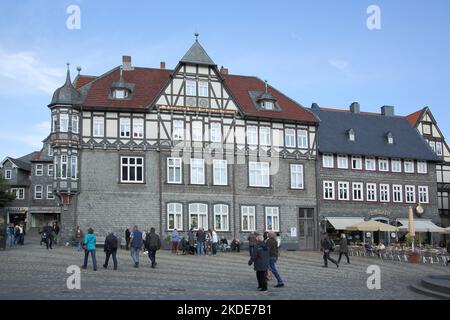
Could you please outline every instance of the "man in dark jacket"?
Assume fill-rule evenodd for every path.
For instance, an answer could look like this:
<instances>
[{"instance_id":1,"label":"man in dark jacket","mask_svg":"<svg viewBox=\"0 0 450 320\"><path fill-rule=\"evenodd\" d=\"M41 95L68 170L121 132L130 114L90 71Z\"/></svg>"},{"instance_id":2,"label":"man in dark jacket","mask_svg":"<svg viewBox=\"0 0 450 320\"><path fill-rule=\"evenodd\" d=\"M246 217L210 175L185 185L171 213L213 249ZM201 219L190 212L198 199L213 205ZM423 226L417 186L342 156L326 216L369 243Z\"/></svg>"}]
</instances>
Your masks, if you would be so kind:
<instances>
[{"instance_id":1,"label":"man in dark jacket","mask_svg":"<svg viewBox=\"0 0 450 320\"><path fill-rule=\"evenodd\" d=\"M155 232L155 228L152 227L150 230L150 233L146 235L145 244L145 248L146 248L148 252L149 258L152 264L150 267L155 268L157 264L156 261L156 251L160 249L161 248L161 244L160 237Z\"/></svg>"},{"instance_id":2,"label":"man in dark jacket","mask_svg":"<svg viewBox=\"0 0 450 320\"><path fill-rule=\"evenodd\" d=\"M126 231L125 232L126 248L127 252L129 249L130 242L131 236L130 227L127 227Z\"/></svg>"},{"instance_id":3,"label":"man in dark jacket","mask_svg":"<svg viewBox=\"0 0 450 320\"><path fill-rule=\"evenodd\" d=\"M130 238L131 255L134 263L134 267L137 268L139 267L139 254L142 247L143 241L143 236L141 231L139 231L138 227L134 225L133 231Z\"/></svg>"},{"instance_id":4,"label":"man in dark jacket","mask_svg":"<svg viewBox=\"0 0 450 320\"><path fill-rule=\"evenodd\" d=\"M266 242L267 247L269 251L270 261L270 270L277 280L277 285L275 285L276 288L285 286L283 280L276 267L276 263L279 255L278 248L278 242L277 242L275 233L273 231L269 231L271 232L268 232L268 239Z\"/></svg>"},{"instance_id":5,"label":"man in dark jacket","mask_svg":"<svg viewBox=\"0 0 450 320\"><path fill-rule=\"evenodd\" d=\"M110 232L106 238L105 240L104 247L104 251L106 255L105 262L103 266L106 270L107 269L110 256L112 255L112 257L114 265L114 270L117 270L117 262L116 255L118 247L118 240L116 236L115 236L113 232Z\"/></svg>"},{"instance_id":6,"label":"man in dark jacket","mask_svg":"<svg viewBox=\"0 0 450 320\"><path fill-rule=\"evenodd\" d=\"M249 235L247 239L249 242L249 255L252 256L253 251L257 243L256 244L257 233L255 232Z\"/></svg>"},{"instance_id":7,"label":"man in dark jacket","mask_svg":"<svg viewBox=\"0 0 450 320\"><path fill-rule=\"evenodd\" d=\"M206 235L206 234L203 228L199 228L196 235L197 237L197 254L200 255L206 255L205 249Z\"/></svg>"},{"instance_id":8,"label":"man in dark jacket","mask_svg":"<svg viewBox=\"0 0 450 320\"><path fill-rule=\"evenodd\" d=\"M266 273L269 267L269 251L263 240L262 236L258 236L256 239L256 245L249 260L248 265L254 264L254 270L256 271L256 275L258 283L258 289L261 291L267 291L267 284Z\"/></svg>"},{"instance_id":9,"label":"man in dark jacket","mask_svg":"<svg viewBox=\"0 0 450 320\"><path fill-rule=\"evenodd\" d=\"M323 255L324 263L323 267L328 267L328 260L329 260L337 266L335 267L339 267L339 265L337 261L330 257L330 251L332 250L333 246L331 241L329 238L327 233L324 233L323 236L321 243L321 251L323 251Z\"/></svg>"},{"instance_id":10,"label":"man in dark jacket","mask_svg":"<svg viewBox=\"0 0 450 320\"><path fill-rule=\"evenodd\" d=\"M350 264L350 261L348 253L348 246L347 239L345 233L342 233L341 236L339 252L338 264L340 263L342 255L345 255L347 259L347 263Z\"/></svg>"},{"instance_id":11,"label":"man in dark jacket","mask_svg":"<svg viewBox=\"0 0 450 320\"><path fill-rule=\"evenodd\" d=\"M53 228L51 225L51 223L48 224L48 225L44 227L40 233L41 233L41 243L44 242L45 242L47 250L50 248L51 250L53 242L51 236L52 231L53 233Z\"/></svg>"}]
</instances>

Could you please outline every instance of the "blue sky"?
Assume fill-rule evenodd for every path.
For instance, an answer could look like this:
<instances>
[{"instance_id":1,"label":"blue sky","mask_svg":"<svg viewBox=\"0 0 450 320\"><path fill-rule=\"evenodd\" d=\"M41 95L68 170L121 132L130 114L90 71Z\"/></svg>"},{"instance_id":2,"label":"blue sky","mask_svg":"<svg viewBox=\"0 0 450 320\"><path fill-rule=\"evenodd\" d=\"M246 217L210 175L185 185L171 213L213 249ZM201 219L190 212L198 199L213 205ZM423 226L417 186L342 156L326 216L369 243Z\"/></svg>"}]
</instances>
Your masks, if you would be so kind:
<instances>
[{"instance_id":1,"label":"blue sky","mask_svg":"<svg viewBox=\"0 0 450 320\"><path fill-rule=\"evenodd\" d=\"M445 136L450 136L450 125L448 114L450 103L450 0L417 1L346 0L332 1L232 1L147 1L59 0L2 0L0 6L0 159L8 155L15 157L37 150L49 131L50 117L47 106L55 89L63 84L65 75L65 62L71 62L73 76L77 65L82 66L82 74L100 75L121 63L121 55L132 55L134 66L158 67L161 60L165 60L169 68L174 67L193 42L195 32L200 32L200 41L217 65L229 68L231 74L258 75L306 107L315 102L324 107L346 108L354 101L359 101L363 111L378 111L382 105L395 105L397 114L407 115L427 105L431 108ZM74 4L81 8L81 30L70 30L66 27L67 7ZM369 30L366 25L368 5L377 4L381 10L381 30Z\"/></svg>"}]
</instances>

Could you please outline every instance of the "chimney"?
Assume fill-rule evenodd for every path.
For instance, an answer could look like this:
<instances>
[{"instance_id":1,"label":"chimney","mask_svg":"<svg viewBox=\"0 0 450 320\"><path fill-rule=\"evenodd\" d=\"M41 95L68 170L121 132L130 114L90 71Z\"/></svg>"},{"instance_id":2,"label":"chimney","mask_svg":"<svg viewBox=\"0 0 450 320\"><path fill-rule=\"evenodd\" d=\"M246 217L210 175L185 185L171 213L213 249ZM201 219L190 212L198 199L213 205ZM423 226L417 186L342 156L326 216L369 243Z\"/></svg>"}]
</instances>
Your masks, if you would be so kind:
<instances>
[{"instance_id":1,"label":"chimney","mask_svg":"<svg viewBox=\"0 0 450 320\"><path fill-rule=\"evenodd\" d=\"M350 106L350 110L351 112L356 114L360 113L360 104L357 102L353 102Z\"/></svg>"},{"instance_id":2,"label":"chimney","mask_svg":"<svg viewBox=\"0 0 450 320\"><path fill-rule=\"evenodd\" d=\"M229 72L228 68L224 68L223 65L220 70L220 74L223 75L228 75L229 73Z\"/></svg>"},{"instance_id":3,"label":"chimney","mask_svg":"<svg viewBox=\"0 0 450 320\"><path fill-rule=\"evenodd\" d=\"M318 104L316 103L312 103L311 108L311 109L315 109L319 110L320 108Z\"/></svg>"},{"instance_id":4,"label":"chimney","mask_svg":"<svg viewBox=\"0 0 450 320\"><path fill-rule=\"evenodd\" d=\"M160 69L164 70L165 68L166 70L166 65L165 61L161 61L160 64Z\"/></svg>"},{"instance_id":5,"label":"chimney","mask_svg":"<svg viewBox=\"0 0 450 320\"><path fill-rule=\"evenodd\" d=\"M381 107L381 114L385 116L393 116L395 115L394 110L394 106L386 106L386 105Z\"/></svg>"},{"instance_id":6,"label":"chimney","mask_svg":"<svg viewBox=\"0 0 450 320\"><path fill-rule=\"evenodd\" d=\"M131 56L123 56L122 59L122 67L124 71L134 70L133 69L131 62Z\"/></svg>"}]
</instances>

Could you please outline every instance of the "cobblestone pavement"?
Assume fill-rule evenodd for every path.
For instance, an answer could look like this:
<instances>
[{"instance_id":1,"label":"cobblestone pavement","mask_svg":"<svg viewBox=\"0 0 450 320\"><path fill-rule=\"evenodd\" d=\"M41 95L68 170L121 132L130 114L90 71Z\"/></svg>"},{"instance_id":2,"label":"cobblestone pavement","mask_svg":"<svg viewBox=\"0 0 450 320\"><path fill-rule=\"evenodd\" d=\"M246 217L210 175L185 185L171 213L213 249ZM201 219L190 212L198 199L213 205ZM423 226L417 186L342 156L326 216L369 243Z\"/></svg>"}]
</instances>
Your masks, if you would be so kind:
<instances>
[{"instance_id":1,"label":"cobblestone pavement","mask_svg":"<svg viewBox=\"0 0 450 320\"><path fill-rule=\"evenodd\" d=\"M216 256L195 256L175 255L167 251L158 251L157 256L158 266L151 270L148 257L141 254L141 265L139 269L133 268L129 252L122 250L118 251L119 271L113 271L111 262L108 270L103 270L104 254L102 249L97 249L98 271L94 273L90 259L87 270L81 270L81 290L69 290L66 285L68 265L82 265L83 253L68 247L57 247L53 250L47 251L44 246L38 246L37 240L24 246L0 252L0 299L172 299L230 299L234 300L255 299L397 299L431 299L409 290L408 286L424 276L432 274L450 274L450 269L435 265L417 265L379 260L363 257L351 257L352 264L347 265L344 259L338 269L331 263L328 269L322 267L322 258L320 252L281 252L278 266L286 285L282 288L274 288L275 282L269 281L270 288L266 294L256 291L257 283L253 268L247 265L248 259L247 252L235 253L220 253ZM378 264L381 269L381 290L369 290L365 284L369 275L365 272L370 264Z\"/></svg>"}]
</instances>

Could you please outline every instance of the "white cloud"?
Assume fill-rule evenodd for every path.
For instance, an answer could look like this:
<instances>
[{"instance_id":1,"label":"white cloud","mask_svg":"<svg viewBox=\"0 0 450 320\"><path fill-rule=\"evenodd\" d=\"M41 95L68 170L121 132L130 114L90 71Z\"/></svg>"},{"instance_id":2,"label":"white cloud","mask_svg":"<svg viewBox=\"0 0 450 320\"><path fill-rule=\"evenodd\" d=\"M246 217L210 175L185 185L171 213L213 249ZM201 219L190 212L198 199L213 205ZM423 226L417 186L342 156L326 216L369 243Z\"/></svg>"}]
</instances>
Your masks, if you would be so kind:
<instances>
[{"instance_id":1,"label":"white cloud","mask_svg":"<svg viewBox=\"0 0 450 320\"><path fill-rule=\"evenodd\" d=\"M349 62L344 60L329 60L328 63L331 66L341 71L343 71L348 68L349 64Z\"/></svg>"},{"instance_id":2,"label":"white cloud","mask_svg":"<svg viewBox=\"0 0 450 320\"><path fill-rule=\"evenodd\" d=\"M54 90L62 85L61 80L65 72L64 68L56 68L45 65L37 56L34 52L17 52L11 53L0 50L0 83L3 88L7 87L6 91L12 94L17 93L40 91L49 94L53 94Z\"/></svg>"}]
</instances>

